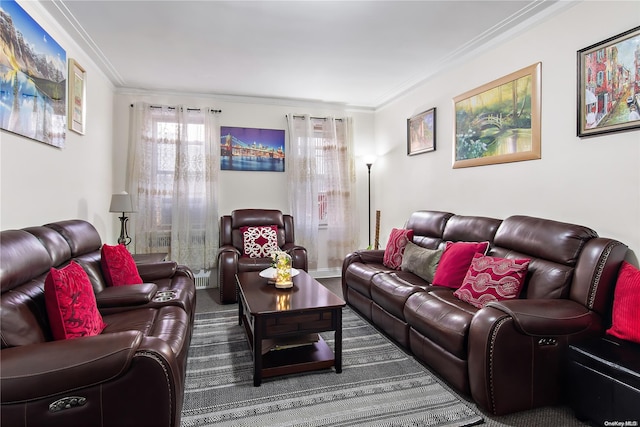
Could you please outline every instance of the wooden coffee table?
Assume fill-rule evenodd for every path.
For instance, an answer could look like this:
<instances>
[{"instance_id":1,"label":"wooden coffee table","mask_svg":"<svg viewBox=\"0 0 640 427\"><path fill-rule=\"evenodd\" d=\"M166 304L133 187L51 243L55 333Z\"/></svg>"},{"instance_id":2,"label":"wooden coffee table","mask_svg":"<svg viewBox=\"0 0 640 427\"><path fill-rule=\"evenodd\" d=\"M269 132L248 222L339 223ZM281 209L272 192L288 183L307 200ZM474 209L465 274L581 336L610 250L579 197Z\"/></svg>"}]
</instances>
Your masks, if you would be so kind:
<instances>
[{"instance_id":1,"label":"wooden coffee table","mask_svg":"<svg viewBox=\"0 0 640 427\"><path fill-rule=\"evenodd\" d=\"M294 287L289 289L278 289L265 278L261 277L258 272L237 273L236 278L238 294L239 324L244 326L249 344L253 352L254 368L254 386L260 386L262 378L334 367L337 374L342 372L342 308L346 305L344 301L303 271L293 278ZM318 332L334 331L335 344L333 353Z\"/></svg>"}]
</instances>

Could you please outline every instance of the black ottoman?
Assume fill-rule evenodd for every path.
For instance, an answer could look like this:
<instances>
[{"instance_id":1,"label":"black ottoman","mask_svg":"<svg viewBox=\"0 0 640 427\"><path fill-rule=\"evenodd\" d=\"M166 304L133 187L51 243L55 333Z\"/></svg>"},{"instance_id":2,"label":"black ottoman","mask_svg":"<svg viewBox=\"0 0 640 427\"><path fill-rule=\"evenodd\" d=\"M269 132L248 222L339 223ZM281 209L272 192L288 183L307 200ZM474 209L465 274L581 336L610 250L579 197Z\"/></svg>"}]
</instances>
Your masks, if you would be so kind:
<instances>
[{"instance_id":1,"label":"black ottoman","mask_svg":"<svg viewBox=\"0 0 640 427\"><path fill-rule=\"evenodd\" d=\"M568 355L569 362L567 383L569 403L578 419L602 426L640 426L640 345L606 336L607 337L569 346Z\"/></svg>"}]
</instances>

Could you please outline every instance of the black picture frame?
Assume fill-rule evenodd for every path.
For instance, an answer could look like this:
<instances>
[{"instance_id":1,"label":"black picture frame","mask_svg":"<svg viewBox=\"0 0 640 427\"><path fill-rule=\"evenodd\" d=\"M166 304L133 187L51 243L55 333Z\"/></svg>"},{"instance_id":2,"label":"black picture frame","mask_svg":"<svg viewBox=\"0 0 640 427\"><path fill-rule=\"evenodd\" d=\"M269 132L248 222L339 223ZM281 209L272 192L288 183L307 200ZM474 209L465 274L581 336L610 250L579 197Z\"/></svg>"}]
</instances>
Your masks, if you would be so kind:
<instances>
[{"instance_id":1,"label":"black picture frame","mask_svg":"<svg viewBox=\"0 0 640 427\"><path fill-rule=\"evenodd\" d=\"M635 52L637 44L640 43L640 26L632 29L577 51L577 137L586 137L636 129L640 128L640 67Z\"/></svg>"},{"instance_id":2,"label":"black picture frame","mask_svg":"<svg viewBox=\"0 0 640 427\"><path fill-rule=\"evenodd\" d=\"M411 156L428 152L436 151L436 108L434 107L407 119L407 155Z\"/></svg>"}]
</instances>

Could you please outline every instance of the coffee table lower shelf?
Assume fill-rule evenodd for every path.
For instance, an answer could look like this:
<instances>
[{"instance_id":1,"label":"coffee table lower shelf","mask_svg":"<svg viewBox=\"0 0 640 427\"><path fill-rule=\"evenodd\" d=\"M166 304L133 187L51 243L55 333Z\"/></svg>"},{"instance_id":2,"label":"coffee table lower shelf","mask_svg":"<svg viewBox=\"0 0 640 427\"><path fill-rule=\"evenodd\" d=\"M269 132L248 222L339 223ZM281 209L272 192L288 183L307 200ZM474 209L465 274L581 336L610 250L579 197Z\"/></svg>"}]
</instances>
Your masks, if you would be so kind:
<instances>
[{"instance_id":1,"label":"coffee table lower shelf","mask_svg":"<svg viewBox=\"0 0 640 427\"><path fill-rule=\"evenodd\" d=\"M328 369L335 365L335 361L333 352L321 336L318 341L312 344L292 348L275 350L270 351L262 355L262 369L261 376L265 378L322 369Z\"/></svg>"}]
</instances>

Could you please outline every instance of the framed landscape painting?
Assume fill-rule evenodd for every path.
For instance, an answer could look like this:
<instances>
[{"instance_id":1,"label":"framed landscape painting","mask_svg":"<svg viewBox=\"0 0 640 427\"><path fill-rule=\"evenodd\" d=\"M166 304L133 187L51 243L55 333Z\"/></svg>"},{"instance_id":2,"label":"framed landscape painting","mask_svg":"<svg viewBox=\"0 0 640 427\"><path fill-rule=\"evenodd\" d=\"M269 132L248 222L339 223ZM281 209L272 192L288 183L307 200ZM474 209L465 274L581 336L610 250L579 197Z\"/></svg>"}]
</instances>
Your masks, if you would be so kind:
<instances>
[{"instance_id":1,"label":"framed landscape painting","mask_svg":"<svg viewBox=\"0 0 640 427\"><path fill-rule=\"evenodd\" d=\"M454 136L453 168L458 168L537 159L541 159L541 63L537 63L465 93L454 98L455 117Z\"/></svg>"},{"instance_id":2,"label":"framed landscape painting","mask_svg":"<svg viewBox=\"0 0 640 427\"><path fill-rule=\"evenodd\" d=\"M230 127L221 126L220 154L221 170L248 171L262 171L285 172L285 130Z\"/></svg>"},{"instance_id":3,"label":"framed landscape painting","mask_svg":"<svg viewBox=\"0 0 640 427\"><path fill-rule=\"evenodd\" d=\"M3 29L3 44L7 43L0 53L0 90L3 95L0 105L0 128L60 148L64 146L66 135L66 91L67 69L66 51L23 9L13 0L2 0L2 10L10 19L5 21L6 25Z\"/></svg>"},{"instance_id":4,"label":"framed landscape painting","mask_svg":"<svg viewBox=\"0 0 640 427\"><path fill-rule=\"evenodd\" d=\"M407 155L413 155L433 151L436 149L436 108L434 107L415 116L407 120Z\"/></svg>"},{"instance_id":5,"label":"framed landscape painting","mask_svg":"<svg viewBox=\"0 0 640 427\"><path fill-rule=\"evenodd\" d=\"M640 128L640 26L578 51L577 118L578 116L577 133L578 137L584 137Z\"/></svg>"}]
</instances>

